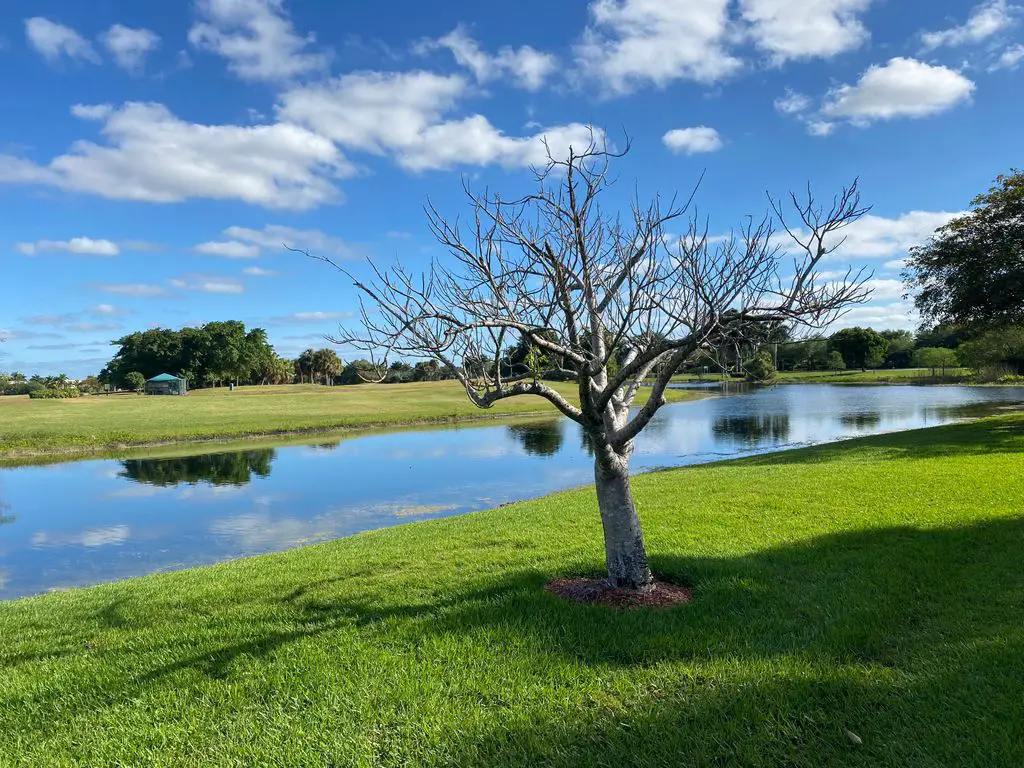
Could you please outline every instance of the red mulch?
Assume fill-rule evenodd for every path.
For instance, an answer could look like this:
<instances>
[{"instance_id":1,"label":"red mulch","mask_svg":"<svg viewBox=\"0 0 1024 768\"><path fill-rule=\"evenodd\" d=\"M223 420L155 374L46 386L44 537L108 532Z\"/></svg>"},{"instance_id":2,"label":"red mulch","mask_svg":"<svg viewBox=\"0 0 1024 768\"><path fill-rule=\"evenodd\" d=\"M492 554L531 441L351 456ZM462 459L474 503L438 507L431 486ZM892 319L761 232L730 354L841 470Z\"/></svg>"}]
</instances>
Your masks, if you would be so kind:
<instances>
[{"instance_id":1,"label":"red mulch","mask_svg":"<svg viewBox=\"0 0 1024 768\"><path fill-rule=\"evenodd\" d=\"M579 578L575 579L554 579L545 586L546 590L561 598L584 604L599 604L621 609L630 609L642 607L662 610L692 601L692 594L689 589L663 581L657 581L649 588L639 591L614 588L606 580L593 578Z\"/></svg>"}]
</instances>

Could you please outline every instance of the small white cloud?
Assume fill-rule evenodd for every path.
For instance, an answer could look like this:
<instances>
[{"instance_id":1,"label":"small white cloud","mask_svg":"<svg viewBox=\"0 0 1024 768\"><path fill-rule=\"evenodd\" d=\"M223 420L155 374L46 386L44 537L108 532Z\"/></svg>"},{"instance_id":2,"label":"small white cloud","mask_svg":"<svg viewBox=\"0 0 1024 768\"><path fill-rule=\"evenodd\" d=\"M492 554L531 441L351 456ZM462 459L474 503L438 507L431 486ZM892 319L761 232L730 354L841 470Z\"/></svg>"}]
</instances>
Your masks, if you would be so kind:
<instances>
[{"instance_id":1,"label":"small white cloud","mask_svg":"<svg viewBox=\"0 0 1024 768\"><path fill-rule=\"evenodd\" d=\"M132 28L119 24L114 24L100 37L103 43L113 56L118 66L130 73L138 73L143 69L146 56L160 45L160 37L150 30L143 28Z\"/></svg>"},{"instance_id":2,"label":"small white cloud","mask_svg":"<svg viewBox=\"0 0 1024 768\"><path fill-rule=\"evenodd\" d=\"M835 124L827 121L815 120L808 120L806 123L808 133L813 136L820 137L824 137L829 135L835 130Z\"/></svg>"},{"instance_id":3,"label":"small white cloud","mask_svg":"<svg viewBox=\"0 0 1024 768\"><path fill-rule=\"evenodd\" d=\"M922 40L926 50L932 50L941 46L955 46L980 43L1014 25L1014 14L1022 10L1020 7L1010 6L1003 0L990 0L975 7L964 24L939 31L922 33Z\"/></svg>"},{"instance_id":4,"label":"small white cloud","mask_svg":"<svg viewBox=\"0 0 1024 768\"><path fill-rule=\"evenodd\" d=\"M325 255L337 258L354 258L360 255L358 248L318 230L303 230L281 225L268 225L260 230L236 226L229 227L222 232L225 236L237 240L250 243L273 252L284 252L288 248L307 250L318 255Z\"/></svg>"},{"instance_id":5,"label":"small white cloud","mask_svg":"<svg viewBox=\"0 0 1024 768\"><path fill-rule=\"evenodd\" d=\"M898 259L894 260L888 261L883 265L885 270L902 270L906 265L906 259Z\"/></svg>"},{"instance_id":6,"label":"small white cloud","mask_svg":"<svg viewBox=\"0 0 1024 768\"><path fill-rule=\"evenodd\" d=\"M206 277L200 276L189 276L185 278L173 279L169 281L172 286L179 289L195 292L218 294L239 294L244 293L245 287L236 280L229 278Z\"/></svg>"},{"instance_id":7,"label":"small white cloud","mask_svg":"<svg viewBox=\"0 0 1024 768\"><path fill-rule=\"evenodd\" d=\"M689 155L714 152L724 147L724 142L716 129L705 126L699 126L682 129L669 130L662 139L665 146L675 153L684 153Z\"/></svg>"},{"instance_id":8,"label":"small white cloud","mask_svg":"<svg viewBox=\"0 0 1024 768\"><path fill-rule=\"evenodd\" d=\"M905 253L915 246L925 243L937 230L963 214L951 212L912 211L893 218L868 214L838 233L832 241L826 241L826 247L830 247L842 239L843 243L831 257L830 261L857 259L890 258ZM778 235L778 244L785 249L792 247L788 236ZM806 236L806 232L799 231L797 235Z\"/></svg>"},{"instance_id":9,"label":"small white cloud","mask_svg":"<svg viewBox=\"0 0 1024 768\"><path fill-rule=\"evenodd\" d=\"M15 248L25 255L35 255L39 253L50 251L61 251L75 255L116 256L120 253L120 248L116 243L105 239L94 239L86 237L78 237L65 241L41 240L34 243L16 243Z\"/></svg>"},{"instance_id":10,"label":"small white cloud","mask_svg":"<svg viewBox=\"0 0 1024 768\"><path fill-rule=\"evenodd\" d=\"M1018 44L1007 48L989 68L990 72L1001 70L1016 70L1022 61L1024 61L1024 44Z\"/></svg>"},{"instance_id":11,"label":"small white cloud","mask_svg":"<svg viewBox=\"0 0 1024 768\"><path fill-rule=\"evenodd\" d=\"M884 65L872 65L862 76L856 85L842 85L830 91L822 110L824 116L830 118L845 118L858 125L866 125L879 120L888 120L901 117L920 118L944 112L969 99L976 87L973 82L956 71L943 66L933 66L913 59L896 57Z\"/></svg>"},{"instance_id":12,"label":"small white cloud","mask_svg":"<svg viewBox=\"0 0 1024 768\"><path fill-rule=\"evenodd\" d=\"M97 284L96 289L104 292L137 297L154 297L167 295L168 291L162 287L153 285L135 283L137 284Z\"/></svg>"},{"instance_id":13,"label":"small white cloud","mask_svg":"<svg viewBox=\"0 0 1024 768\"><path fill-rule=\"evenodd\" d=\"M295 320L302 322L307 322L338 319L348 316L349 313L337 312L329 312L318 311L314 312L303 312L295 313L289 317Z\"/></svg>"},{"instance_id":14,"label":"small white cloud","mask_svg":"<svg viewBox=\"0 0 1024 768\"><path fill-rule=\"evenodd\" d=\"M919 315L911 302L900 301L886 304L875 304L871 303L855 307L847 312L836 322L829 327L830 332L849 327L872 327L877 329L912 330L916 329L920 323Z\"/></svg>"},{"instance_id":15,"label":"small white cloud","mask_svg":"<svg viewBox=\"0 0 1024 768\"><path fill-rule=\"evenodd\" d=\"M276 271L253 266L243 268L243 274L254 277L273 277L280 274Z\"/></svg>"},{"instance_id":16,"label":"small white cloud","mask_svg":"<svg viewBox=\"0 0 1024 768\"><path fill-rule=\"evenodd\" d=\"M65 56L73 60L99 64L100 58L89 42L75 30L42 17L34 17L25 20L25 29L28 40L38 53L51 62L55 62Z\"/></svg>"},{"instance_id":17,"label":"small white cloud","mask_svg":"<svg viewBox=\"0 0 1024 768\"><path fill-rule=\"evenodd\" d=\"M202 254L218 256L233 259L247 259L259 257L260 249L257 245L249 245L233 240L220 242L206 242L195 246L193 250Z\"/></svg>"},{"instance_id":18,"label":"small white cloud","mask_svg":"<svg viewBox=\"0 0 1024 768\"><path fill-rule=\"evenodd\" d=\"M812 103L810 97L795 91L787 87L785 94L775 100L774 107L779 113L787 115L796 115L805 112L810 108Z\"/></svg>"},{"instance_id":19,"label":"small white cloud","mask_svg":"<svg viewBox=\"0 0 1024 768\"><path fill-rule=\"evenodd\" d=\"M300 35L283 9L283 0L197 0L196 8L203 20L192 27L188 35L189 42L198 49L215 53L227 59L229 69L242 79L254 81L284 81L306 73L321 71L327 67L330 57L325 53L313 53L307 49L315 43L315 35Z\"/></svg>"},{"instance_id":20,"label":"small white cloud","mask_svg":"<svg viewBox=\"0 0 1024 768\"><path fill-rule=\"evenodd\" d=\"M558 61L555 56L535 49L528 45L515 49L507 46L503 47L495 54L487 54L469 35L466 29L461 25L443 37L422 43L417 47L421 52L439 48L449 49L457 63L471 71L478 82L485 83L507 75L513 79L514 83L527 90L535 91L540 89L557 67Z\"/></svg>"}]
</instances>

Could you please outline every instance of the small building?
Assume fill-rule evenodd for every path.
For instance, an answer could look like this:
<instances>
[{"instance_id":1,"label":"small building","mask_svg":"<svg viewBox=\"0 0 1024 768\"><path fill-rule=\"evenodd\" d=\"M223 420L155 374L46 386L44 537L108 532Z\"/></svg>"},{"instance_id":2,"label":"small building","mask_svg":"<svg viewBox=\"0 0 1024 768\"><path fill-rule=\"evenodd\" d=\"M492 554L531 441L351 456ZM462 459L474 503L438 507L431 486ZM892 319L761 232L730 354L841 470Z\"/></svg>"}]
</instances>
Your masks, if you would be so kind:
<instances>
[{"instance_id":1,"label":"small building","mask_svg":"<svg viewBox=\"0 0 1024 768\"><path fill-rule=\"evenodd\" d=\"M184 378L165 373L154 377L146 381L144 389L146 394L151 395L185 395L187 392L187 380Z\"/></svg>"}]
</instances>

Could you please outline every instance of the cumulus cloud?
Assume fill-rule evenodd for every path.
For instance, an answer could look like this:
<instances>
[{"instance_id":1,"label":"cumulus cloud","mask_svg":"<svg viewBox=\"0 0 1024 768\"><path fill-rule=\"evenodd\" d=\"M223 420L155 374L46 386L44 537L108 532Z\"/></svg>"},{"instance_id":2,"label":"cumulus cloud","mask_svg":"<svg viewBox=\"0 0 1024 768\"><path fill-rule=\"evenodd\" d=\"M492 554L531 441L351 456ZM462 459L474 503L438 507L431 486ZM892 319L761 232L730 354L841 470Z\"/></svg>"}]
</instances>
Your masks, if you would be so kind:
<instances>
[{"instance_id":1,"label":"cumulus cloud","mask_svg":"<svg viewBox=\"0 0 1024 768\"><path fill-rule=\"evenodd\" d=\"M0 154L0 182L42 184L114 199L169 203L198 198L233 199L270 208L302 210L340 199L333 180L353 175L354 169L330 140L296 125L281 123L255 126L207 125L184 122L161 104L130 102L117 109L108 105L75 106L72 113L81 119L102 121L101 132L107 142L101 145L87 140L75 142L68 153L57 157L44 166Z\"/></svg>"},{"instance_id":2,"label":"cumulus cloud","mask_svg":"<svg viewBox=\"0 0 1024 768\"><path fill-rule=\"evenodd\" d=\"M784 95L778 98L774 102L774 107L779 113L787 115L797 115L807 111L812 105L811 99L806 95L787 88Z\"/></svg>"},{"instance_id":3,"label":"cumulus cloud","mask_svg":"<svg viewBox=\"0 0 1024 768\"><path fill-rule=\"evenodd\" d=\"M913 59L896 57L884 65L872 65L861 77L856 85L842 85L830 91L821 112L827 118L845 118L856 124L866 125L879 120L887 120L901 117L920 118L944 112L969 99L975 88L974 82L955 71L943 66L933 66Z\"/></svg>"},{"instance_id":4,"label":"cumulus cloud","mask_svg":"<svg viewBox=\"0 0 1024 768\"><path fill-rule=\"evenodd\" d=\"M684 153L689 155L714 152L724 147L724 142L716 129L705 126L699 126L682 129L669 130L663 137L663 143L674 153Z\"/></svg>"},{"instance_id":5,"label":"cumulus cloud","mask_svg":"<svg viewBox=\"0 0 1024 768\"><path fill-rule=\"evenodd\" d=\"M610 93L625 93L646 85L662 87L678 80L689 80L705 83L719 82L736 73L743 63L726 49L730 33L729 0L594 0L589 7L591 21L574 51L581 72L597 78Z\"/></svg>"},{"instance_id":6,"label":"cumulus cloud","mask_svg":"<svg viewBox=\"0 0 1024 768\"><path fill-rule=\"evenodd\" d=\"M76 237L66 241L41 240L34 242L21 242L14 245L17 250L26 255L33 255L50 251L61 251L76 255L115 256L120 253L120 248L116 243L105 239L94 239L87 237Z\"/></svg>"},{"instance_id":7,"label":"cumulus cloud","mask_svg":"<svg viewBox=\"0 0 1024 768\"><path fill-rule=\"evenodd\" d=\"M144 66L146 56L158 47L161 39L156 33L144 28L132 28L119 24L114 24L102 35L101 40L119 67L133 74L141 72Z\"/></svg>"},{"instance_id":8,"label":"cumulus cloud","mask_svg":"<svg viewBox=\"0 0 1024 768\"><path fill-rule=\"evenodd\" d=\"M586 147L595 135L590 127L577 123L547 128L527 137L509 137L480 114L450 121L443 118L466 89L466 80L459 76L445 76L422 71L406 72L361 72L290 90L283 94L277 108L279 119L303 125L345 147L380 154L392 154L401 167L414 171L447 169L459 165L499 165L510 168L542 164L547 160L545 140L555 156L567 153L569 146Z\"/></svg>"},{"instance_id":9,"label":"cumulus cloud","mask_svg":"<svg viewBox=\"0 0 1024 768\"><path fill-rule=\"evenodd\" d=\"M315 35L300 35L283 9L282 0L198 0L196 6L201 20L190 29L188 37L190 43L198 49L216 53L227 60L229 69L243 79L253 81L284 81L303 74L325 70L329 62L329 55L308 50L315 42Z\"/></svg>"},{"instance_id":10,"label":"cumulus cloud","mask_svg":"<svg viewBox=\"0 0 1024 768\"><path fill-rule=\"evenodd\" d=\"M243 268L243 274L253 277L273 277L279 274L277 271L254 266Z\"/></svg>"},{"instance_id":11,"label":"cumulus cloud","mask_svg":"<svg viewBox=\"0 0 1024 768\"><path fill-rule=\"evenodd\" d=\"M234 240L215 242L206 242L197 245L192 249L201 254L219 256L231 259L244 259L255 258L259 256L260 250L258 246L245 244Z\"/></svg>"},{"instance_id":12,"label":"cumulus cloud","mask_svg":"<svg viewBox=\"0 0 1024 768\"><path fill-rule=\"evenodd\" d=\"M817 0L810 2L803 0L740 0L741 17L749 26L749 34L757 46L771 55L773 61L778 64L791 60L818 58L829 58L861 46L869 39L869 33L857 16L867 10L872 0Z\"/></svg>"},{"instance_id":13,"label":"cumulus cloud","mask_svg":"<svg viewBox=\"0 0 1024 768\"><path fill-rule=\"evenodd\" d=\"M963 24L942 30L922 33L922 40L925 50L932 50L941 46L955 46L980 43L1011 27L1015 23L1014 14L1023 10L1019 7L1009 6L1005 0L990 0L973 8L969 17Z\"/></svg>"},{"instance_id":14,"label":"cumulus cloud","mask_svg":"<svg viewBox=\"0 0 1024 768\"><path fill-rule=\"evenodd\" d=\"M42 17L33 17L25 21L26 37L33 48L49 62L56 62L65 56L71 60L82 61L98 65L101 60L89 41L72 28Z\"/></svg>"},{"instance_id":15,"label":"cumulus cloud","mask_svg":"<svg viewBox=\"0 0 1024 768\"><path fill-rule=\"evenodd\" d=\"M526 45L516 49L507 46L500 48L496 54L490 54L482 50L462 25L437 40L426 41L417 47L421 52L441 48L449 50L458 64L469 70L481 84L507 76L516 84L525 89L533 91L540 89L558 66L557 57Z\"/></svg>"},{"instance_id":16,"label":"cumulus cloud","mask_svg":"<svg viewBox=\"0 0 1024 768\"><path fill-rule=\"evenodd\" d=\"M831 244L845 237L843 244L829 259L833 260L889 258L905 253L914 246L923 244L941 227L963 213L922 211L912 211L894 218L890 218L868 214L842 231ZM780 236L778 242L785 248L791 247L785 236Z\"/></svg>"},{"instance_id":17,"label":"cumulus cloud","mask_svg":"<svg viewBox=\"0 0 1024 768\"><path fill-rule=\"evenodd\" d=\"M875 304L871 303L855 307L846 312L841 318L830 326L830 331L851 327L870 327L878 329L913 330L920 324L920 318L911 302L900 301L883 304Z\"/></svg>"}]
</instances>

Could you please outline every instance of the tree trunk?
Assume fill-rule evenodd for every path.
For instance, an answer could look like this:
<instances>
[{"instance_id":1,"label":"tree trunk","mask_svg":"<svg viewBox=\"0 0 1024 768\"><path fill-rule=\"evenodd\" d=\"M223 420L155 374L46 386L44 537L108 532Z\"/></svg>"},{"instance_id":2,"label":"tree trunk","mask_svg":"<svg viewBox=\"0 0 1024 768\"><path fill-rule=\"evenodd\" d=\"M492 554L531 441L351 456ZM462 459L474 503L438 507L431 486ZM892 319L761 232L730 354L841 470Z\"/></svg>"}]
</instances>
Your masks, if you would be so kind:
<instances>
[{"instance_id":1,"label":"tree trunk","mask_svg":"<svg viewBox=\"0 0 1024 768\"><path fill-rule=\"evenodd\" d=\"M649 567L640 523L632 495L628 471L628 460L617 456L610 458L601 457L599 450L595 463L595 482L604 535L607 568L609 581L615 587L627 589L642 589L654 582ZM606 453L614 453L609 448Z\"/></svg>"}]
</instances>

